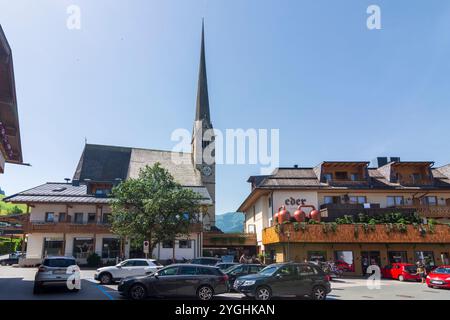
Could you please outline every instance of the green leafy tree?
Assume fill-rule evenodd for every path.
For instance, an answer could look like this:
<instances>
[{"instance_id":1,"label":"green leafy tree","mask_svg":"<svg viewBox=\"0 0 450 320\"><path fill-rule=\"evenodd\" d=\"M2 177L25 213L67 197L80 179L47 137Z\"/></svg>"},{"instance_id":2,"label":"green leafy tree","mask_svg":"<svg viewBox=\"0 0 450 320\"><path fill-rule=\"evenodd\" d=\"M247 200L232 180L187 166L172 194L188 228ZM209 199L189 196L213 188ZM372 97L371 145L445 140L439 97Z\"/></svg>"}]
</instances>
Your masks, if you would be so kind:
<instances>
[{"instance_id":1,"label":"green leafy tree","mask_svg":"<svg viewBox=\"0 0 450 320\"><path fill-rule=\"evenodd\" d=\"M157 163L152 166L147 166L141 170L137 179L129 179L121 183L112 190L112 231L124 237L134 238L138 241L148 240L150 244L150 253L161 241L173 241L176 237L189 234L189 226L196 221L197 215L200 211L200 195L192 190L184 187L177 183L169 172Z\"/></svg>"},{"instance_id":2,"label":"green leafy tree","mask_svg":"<svg viewBox=\"0 0 450 320\"><path fill-rule=\"evenodd\" d=\"M8 214L22 214L23 212L23 210L16 205L15 206L8 208L7 211Z\"/></svg>"}]
</instances>

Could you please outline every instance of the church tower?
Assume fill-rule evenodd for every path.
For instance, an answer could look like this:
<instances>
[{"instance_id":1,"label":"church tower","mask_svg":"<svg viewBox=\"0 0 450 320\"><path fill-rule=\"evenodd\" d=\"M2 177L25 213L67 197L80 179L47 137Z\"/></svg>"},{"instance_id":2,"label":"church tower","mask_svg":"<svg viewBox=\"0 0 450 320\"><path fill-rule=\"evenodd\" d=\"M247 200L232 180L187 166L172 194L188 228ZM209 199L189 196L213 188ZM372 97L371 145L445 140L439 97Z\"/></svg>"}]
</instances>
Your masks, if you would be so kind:
<instances>
[{"instance_id":1,"label":"church tower","mask_svg":"<svg viewBox=\"0 0 450 320\"><path fill-rule=\"evenodd\" d=\"M213 205L208 208L208 213L204 215L204 219L203 224L207 229L215 225L215 163L214 140L213 127L211 122L210 113L208 92L206 66L205 53L204 28L204 24L202 21L201 47L196 106L196 112L193 131L192 142L192 156L193 164L200 173L201 177L201 182L207 189L213 201Z\"/></svg>"}]
</instances>

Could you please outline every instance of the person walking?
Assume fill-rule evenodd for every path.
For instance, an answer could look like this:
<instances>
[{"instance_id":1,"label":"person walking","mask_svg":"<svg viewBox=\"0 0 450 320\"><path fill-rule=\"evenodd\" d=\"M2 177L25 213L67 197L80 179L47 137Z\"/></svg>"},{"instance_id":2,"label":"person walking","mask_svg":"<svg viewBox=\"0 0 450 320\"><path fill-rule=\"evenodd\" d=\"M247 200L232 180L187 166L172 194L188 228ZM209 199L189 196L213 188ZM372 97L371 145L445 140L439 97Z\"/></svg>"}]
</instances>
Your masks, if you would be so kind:
<instances>
[{"instance_id":1,"label":"person walking","mask_svg":"<svg viewBox=\"0 0 450 320\"><path fill-rule=\"evenodd\" d=\"M421 265L419 265L417 269L417 273L416 274L420 276L421 280L421 284L426 283L426 269Z\"/></svg>"}]
</instances>

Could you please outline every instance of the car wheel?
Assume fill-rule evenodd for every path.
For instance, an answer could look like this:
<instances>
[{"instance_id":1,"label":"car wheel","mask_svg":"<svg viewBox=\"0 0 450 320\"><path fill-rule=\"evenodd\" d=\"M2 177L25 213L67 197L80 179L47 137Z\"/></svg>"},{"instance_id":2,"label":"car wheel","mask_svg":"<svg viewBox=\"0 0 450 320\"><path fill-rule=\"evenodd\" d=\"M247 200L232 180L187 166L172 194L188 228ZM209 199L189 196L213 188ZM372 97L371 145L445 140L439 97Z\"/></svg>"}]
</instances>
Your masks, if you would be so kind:
<instances>
[{"instance_id":1,"label":"car wheel","mask_svg":"<svg viewBox=\"0 0 450 320\"><path fill-rule=\"evenodd\" d=\"M129 291L129 295L132 300L142 300L147 297L145 296L147 295L145 287L141 284L136 284L132 286Z\"/></svg>"},{"instance_id":2,"label":"car wheel","mask_svg":"<svg viewBox=\"0 0 450 320\"><path fill-rule=\"evenodd\" d=\"M260 300L264 301L266 300L270 300L271 296L271 292L270 288L264 286L262 287L257 288L256 293L255 291L255 296L256 300Z\"/></svg>"},{"instance_id":3,"label":"car wheel","mask_svg":"<svg viewBox=\"0 0 450 320\"><path fill-rule=\"evenodd\" d=\"M112 278L111 274L107 273L101 273L99 277L100 283L106 285L111 283L112 282Z\"/></svg>"},{"instance_id":4,"label":"car wheel","mask_svg":"<svg viewBox=\"0 0 450 320\"><path fill-rule=\"evenodd\" d=\"M316 286L318 287L314 287L311 294L311 299L316 300L325 300L326 298L326 292L325 288L321 286Z\"/></svg>"},{"instance_id":5,"label":"car wheel","mask_svg":"<svg viewBox=\"0 0 450 320\"><path fill-rule=\"evenodd\" d=\"M197 296L200 300L207 301L212 299L214 294L213 290L211 287L207 286L201 286L197 291Z\"/></svg>"},{"instance_id":6,"label":"car wheel","mask_svg":"<svg viewBox=\"0 0 450 320\"><path fill-rule=\"evenodd\" d=\"M40 294L42 291L42 286L40 284L36 283L34 283L33 290L33 294Z\"/></svg>"},{"instance_id":7,"label":"car wheel","mask_svg":"<svg viewBox=\"0 0 450 320\"><path fill-rule=\"evenodd\" d=\"M404 276L403 275L399 275L398 278L399 281L403 282L404 280Z\"/></svg>"}]
</instances>

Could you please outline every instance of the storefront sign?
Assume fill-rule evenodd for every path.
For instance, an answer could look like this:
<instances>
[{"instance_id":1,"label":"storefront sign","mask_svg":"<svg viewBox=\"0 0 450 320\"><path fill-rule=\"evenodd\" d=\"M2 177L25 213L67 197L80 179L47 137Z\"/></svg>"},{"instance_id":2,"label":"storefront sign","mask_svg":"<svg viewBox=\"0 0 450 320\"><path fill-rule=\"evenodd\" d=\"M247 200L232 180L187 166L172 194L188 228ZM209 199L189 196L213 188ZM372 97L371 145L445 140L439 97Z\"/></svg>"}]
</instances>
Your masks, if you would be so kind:
<instances>
[{"instance_id":1,"label":"storefront sign","mask_svg":"<svg viewBox=\"0 0 450 320\"><path fill-rule=\"evenodd\" d=\"M298 198L296 199L292 197L288 198L284 202L286 206L293 206L297 205L297 206L301 205L305 205L306 201L307 201L306 199L302 199Z\"/></svg>"}]
</instances>

